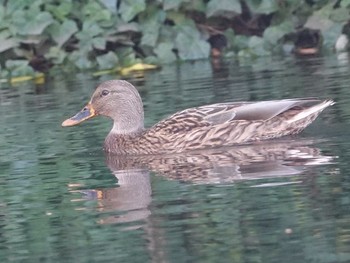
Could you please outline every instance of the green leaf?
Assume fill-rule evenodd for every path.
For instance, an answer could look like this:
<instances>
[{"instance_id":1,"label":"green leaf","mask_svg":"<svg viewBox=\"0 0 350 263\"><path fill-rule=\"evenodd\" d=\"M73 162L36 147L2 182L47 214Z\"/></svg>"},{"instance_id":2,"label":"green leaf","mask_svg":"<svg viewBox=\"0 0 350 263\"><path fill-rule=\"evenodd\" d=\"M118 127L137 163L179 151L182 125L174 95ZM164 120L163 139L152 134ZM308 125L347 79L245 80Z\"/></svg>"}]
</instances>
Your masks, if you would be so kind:
<instances>
[{"instance_id":1,"label":"green leaf","mask_svg":"<svg viewBox=\"0 0 350 263\"><path fill-rule=\"evenodd\" d=\"M59 47L66 43L72 36L72 35L78 31L78 28L75 21L71 20L65 20L62 24L54 23L50 28L50 32L52 37Z\"/></svg>"},{"instance_id":2,"label":"green leaf","mask_svg":"<svg viewBox=\"0 0 350 263\"><path fill-rule=\"evenodd\" d=\"M83 24L83 28L81 32L91 37L94 37L102 33L103 31L100 27L99 25L92 21L85 21Z\"/></svg>"},{"instance_id":3,"label":"green leaf","mask_svg":"<svg viewBox=\"0 0 350 263\"><path fill-rule=\"evenodd\" d=\"M284 37L287 34L293 31L294 29L292 22L293 21L287 20L286 21L280 24L273 26L268 27L264 32L263 37L266 43L268 43L272 45L276 45L280 39Z\"/></svg>"},{"instance_id":4,"label":"green leaf","mask_svg":"<svg viewBox=\"0 0 350 263\"><path fill-rule=\"evenodd\" d=\"M342 33L343 25L342 23L334 23L329 29L323 32L322 31L323 40L323 44L326 48L333 49L337 40L341 34Z\"/></svg>"},{"instance_id":5,"label":"green leaf","mask_svg":"<svg viewBox=\"0 0 350 263\"><path fill-rule=\"evenodd\" d=\"M323 17L318 14L313 14L315 15L310 16L304 26L306 28L313 29L317 30L324 31L328 30L333 24L333 23L330 19Z\"/></svg>"},{"instance_id":6,"label":"green leaf","mask_svg":"<svg viewBox=\"0 0 350 263\"><path fill-rule=\"evenodd\" d=\"M6 68L9 68L7 69L12 70L16 68L21 67L28 66L29 64L30 63L26 60L7 60L5 63Z\"/></svg>"},{"instance_id":7,"label":"green leaf","mask_svg":"<svg viewBox=\"0 0 350 263\"><path fill-rule=\"evenodd\" d=\"M228 29L224 32L224 34L227 40L227 45L228 49L232 49L234 47L235 37L236 37L234 32L233 29L230 28Z\"/></svg>"},{"instance_id":8,"label":"green leaf","mask_svg":"<svg viewBox=\"0 0 350 263\"><path fill-rule=\"evenodd\" d=\"M116 51L118 57L121 65L124 66L130 66L134 64L136 64L137 60L135 56L135 54L134 50L130 47L121 47L123 48L118 48Z\"/></svg>"},{"instance_id":9,"label":"green leaf","mask_svg":"<svg viewBox=\"0 0 350 263\"><path fill-rule=\"evenodd\" d=\"M343 8L338 8L334 10L333 10L331 14L330 15L330 19L335 22L347 22L349 20L350 16L349 9Z\"/></svg>"},{"instance_id":10,"label":"green leaf","mask_svg":"<svg viewBox=\"0 0 350 263\"><path fill-rule=\"evenodd\" d=\"M194 25L186 25L179 27L179 32L175 40L176 46L180 59L185 60L192 60L197 59L208 58L210 51L210 47L209 43L201 38L200 34Z\"/></svg>"},{"instance_id":11,"label":"green leaf","mask_svg":"<svg viewBox=\"0 0 350 263\"><path fill-rule=\"evenodd\" d=\"M53 23L54 21L50 13L46 12L41 12L33 7L34 10L31 9L26 12L22 10L18 10L13 13L11 19L12 17L12 24L11 26L12 30L15 34L28 35L38 35L42 34L46 27Z\"/></svg>"},{"instance_id":12,"label":"green leaf","mask_svg":"<svg viewBox=\"0 0 350 263\"><path fill-rule=\"evenodd\" d=\"M22 76L33 75L34 74L34 70L29 66L29 62L26 60L7 60L5 63L6 68L11 72L11 76L14 77Z\"/></svg>"},{"instance_id":13,"label":"green leaf","mask_svg":"<svg viewBox=\"0 0 350 263\"><path fill-rule=\"evenodd\" d=\"M118 64L119 61L117 55L113 52L111 51L106 54L96 57L96 59L100 69L102 69L102 70L115 68Z\"/></svg>"},{"instance_id":14,"label":"green leaf","mask_svg":"<svg viewBox=\"0 0 350 263\"><path fill-rule=\"evenodd\" d=\"M131 21L136 15L145 10L146 7L145 0L123 0L120 5L118 12L121 16L124 21L127 22Z\"/></svg>"},{"instance_id":15,"label":"green leaf","mask_svg":"<svg viewBox=\"0 0 350 263\"><path fill-rule=\"evenodd\" d=\"M257 56L264 56L271 55L271 53L264 48L264 39L260 37L254 36L253 36L249 39L248 46L253 54Z\"/></svg>"},{"instance_id":16,"label":"green leaf","mask_svg":"<svg viewBox=\"0 0 350 263\"><path fill-rule=\"evenodd\" d=\"M0 53L12 48L17 47L18 45L18 41L16 39L12 38L8 38L6 39L0 39Z\"/></svg>"},{"instance_id":17,"label":"green leaf","mask_svg":"<svg viewBox=\"0 0 350 263\"><path fill-rule=\"evenodd\" d=\"M67 53L62 50L58 47L51 47L48 53L44 55L46 56L45 57L51 61L55 64L62 64L67 56Z\"/></svg>"},{"instance_id":18,"label":"green leaf","mask_svg":"<svg viewBox=\"0 0 350 263\"><path fill-rule=\"evenodd\" d=\"M86 5L84 5L83 10L83 14L87 17L88 17L90 21L102 21L106 20L107 21L111 19L111 13L108 9L104 9L101 5L96 2L92 1L93 2L90 2Z\"/></svg>"},{"instance_id":19,"label":"green leaf","mask_svg":"<svg viewBox=\"0 0 350 263\"><path fill-rule=\"evenodd\" d=\"M324 31L328 30L333 24L333 22L329 18L333 10L333 8L332 4L327 4L319 10L315 12L310 16L308 18L305 24L304 25L305 28L313 29L317 30Z\"/></svg>"},{"instance_id":20,"label":"green leaf","mask_svg":"<svg viewBox=\"0 0 350 263\"><path fill-rule=\"evenodd\" d=\"M40 13L34 16L35 17L30 17L30 20L26 21L27 22L23 25L23 29L18 31L20 34L27 35L38 35L42 34L46 27L53 23L53 19L50 13L46 12L40 12Z\"/></svg>"},{"instance_id":21,"label":"green leaf","mask_svg":"<svg viewBox=\"0 0 350 263\"><path fill-rule=\"evenodd\" d=\"M100 0L100 1L110 12L115 13L116 13L117 9L117 0Z\"/></svg>"},{"instance_id":22,"label":"green leaf","mask_svg":"<svg viewBox=\"0 0 350 263\"><path fill-rule=\"evenodd\" d=\"M180 6L183 1L181 0L163 0L163 8L165 11L173 9L178 10Z\"/></svg>"},{"instance_id":23,"label":"green leaf","mask_svg":"<svg viewBox=\"0 0 350 263\"><path fill-rule=\"evenodd\" d=\"M171 10L166 13L167 19L172 21L176 24L180 24L184 23L188 18L184 15L186 14L177 11Z\"/></svg>"},{"instance_id":24,"label":"green leaf","mask_svg":"<svg viewBox=\"0 0 350 263\"><path fill-rule=\"evenodd\" d=\"M141 41L141 45L146 46L154 47L156 46L161 26L165 20L166 16L165 12L161 10L155 9L157 8L151 8L153 9L148 9L148 11L144 14L140 15L140 25L142 29L142 33L143 33Z\"/></svg>"},{"instance_id":25,"label":"green leaf","mask_svg":"<svg viewBox=\"0 0 350 263\"><path fill-rule=\"evenodd\" d=\"M183 8L184 10L197 11L203 13L207 12L206 11L207 5L204 1L200 0L189 0L191 1L186 1L186 4L180 7Z\"/></svg>"},{"instance_id":26,"label":"green leaf","mask_svg":"<svg viewBox=\"0 0 350 263\"><path fill-rule=\"evenodd\" d=\"M345 8L349 7L350 3L350 0L343 0L340 2L340 6L343 8Z\"/></svg>"},{"instance_id":27,"label":"green leaf","mask_svg":"<svg viewBox=\"0 0 350 263\"><path fill-rule=\"evenodd\" d=\"M328 18L333 16L335 11L332 4L329 3L316 12L311 16L308 19L304 26L304 27L321 31L323 38L323 45L328 48L333 48L337 40L341 34L344 24L344 17L339 17L340 22L335 22ZM346 16L344 13L341 15ZM337 20L333 18L335 21Z\"/></svg>"},{"instance_id":28,"label":"green leaf","mask_svg":"<svg viewBox=\"0 0 350 263\"><path fill-rule=\"evenodd\" d=\"M235 0L210 0L208 4L207 5L207 9L206 13L207 17L216 16L220 16L228 12L231 12L235 14L239 14L242 12L240 2Z\"/></svg>"},{"instance_id":29,"label":"green leaf","mask_svg":"<svg viewBox=\"0 0 350 263\"><path fill-rule=\"evenodd\" d=\"M5 8L3 5L0 5L0 21L3 21L5 18L6 13Z\"/></svg>"},{"instance_id":30,"label":"green leaf","mask_svg":"<svg viewBox=\"0 0 350 263\"><path fill-rule=\"evenodd\" d=\"M45 36L41 35L29 35L21 37L20 36L19 41L20 43L31 44L38 44L43 42L46 38Z\"/></svg>"},{"instance_id":31,"label":"green leaf","mask_svg":"<svg viewBox=\"0 0 350 263\"><path fill-rule=\"evenodd\" d=\"M33 0L20 0L16 1L7 1L6 6L7 12L10 14L14 12L19 10L23 10L24 9L32 4L33 4Z\"/></svg>"},{"instance_id":32,"label":"green leaf","mask_svg":"<svg viewBox=\"0 0 350 263\"><path fill-rule=\"evenodd\" d=\"M8 30L4 30L0 31L0 41L4 40L11 37L12 35L10 31Z\"/></svg>"},{"instance_id":33,"label":"green leaf","mask_svg":"<svg viewBox=\"0 0 350 263\"><path fill-rule=\"evenodd\" d=\"M53 14L53 16L57 18L58 20L63 21L65 20L67 16L71 13L73 6L72 1L70 0L64 0L66 1L62 1L58 4L52 5L47 5L45 6L46 11L48 11Z\"/></svg>"},{"instance_id":34,"label":"green leaf","mask_svg":"<svg viewBox=\"0 0 350 263\"><path fill-rule=\"evenodd\" d=\"M77 33L76 36L79 40L79 48L82 52L87 53L92 50L95 44L99 46L97 42L94 43L94 39L100 36L103 31L94 21L85 21L83 24L83 30Z\"/></svg>"},{"instance_id":35,"label":"green leaf","mask_svg":"<svg viewBox=\"0 0 350 263\"><path fill-rule=\"evenodd\" d=\"M88 59L88 57L87 53L80 51L75 51L73 52L72 52L69 58L79 69L89 69L93 67L93 63Z\"/></svg>"},{"instance_id":36,"label":"green leaf","mask_svg":"<svg viewBox=\"0 0 350 263\"><path fill-rule=\"evenodd\" d=\"M176 36L178 31L177 31L176 27L168 25L163 25L160 29L159 33L158 42L159 43L164 43L173 42Z\"/></svg>"},{"instance_id":37,"label":"green leaf","mask_svg":"<svg viewBox=\"0 0 350 263\"><path fill-rule=\"evenodd\" d=\"M139 26L139 24L134 22L129 23L120 25L118 25L117 33L118 31L118 33L129 32L138 32L140 31Z\"/></svg>"},{"instance_id":38,"label":"green leaf","mask_svg":"<svg viewBox=\"0 0 350 263\"><path fill-rule=\"evenodd\" d=\"M100 50L104 50L106 46L106 42L105 38L99 37L95 37L94 39L93 37L92 43L95 48Z\"/></svg>"},{"instance_id":39,"label":"green leaf","mask_svg":"<svg viewBox=\"0 0 350 263\"><path fill-rule=\"evenodd\" d=\"M279 10L279 2L274 0L245 0L246 3L249 7L250 11L254 13L269 14L273 13Z\"/></svg>"},{"instance_id":40,"label":"green leaf","mask_svg":"<svg viewBox=\"0 0 350 263\"><path fill-rule=\"evenodd\" d=\"M170 63L176 61L176 56L173 51L174 47L174 44L172 43L160 43L154 50L155 53L159 59L160 62L165 63Z\"/></svg>"}]
</instances>

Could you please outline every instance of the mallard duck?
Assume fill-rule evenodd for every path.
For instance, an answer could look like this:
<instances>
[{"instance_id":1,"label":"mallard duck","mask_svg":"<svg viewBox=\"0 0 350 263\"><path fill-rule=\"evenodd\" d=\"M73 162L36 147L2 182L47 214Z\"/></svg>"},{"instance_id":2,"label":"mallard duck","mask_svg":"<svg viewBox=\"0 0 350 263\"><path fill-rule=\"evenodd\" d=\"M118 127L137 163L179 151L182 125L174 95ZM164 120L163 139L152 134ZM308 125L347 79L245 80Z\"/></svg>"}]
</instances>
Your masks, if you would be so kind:
<instances>
[{"instance_id":1,"label":"mallard duck","mask_svg":"<svg viewBox=\"0 0 350 263\"><path fill-rule=\"evenodd\" d=\"M61 126L72 126L98 115L110 117L113 121L113 127L106 138L104 144L105 151L122 155L141 155L174 153L255 142L298 133L310 124L327 107L335 103L331 100L320 100L312 98L290 99L255 102L237 102L221 103L187 109L176 113L167 118L162 120L149 129L144 129L144 113L142 100L136 88L129 82L122 80L110 80L99 85L93 94L89 103L77 114L63 122Z\"/></svg>"}]
</instances>

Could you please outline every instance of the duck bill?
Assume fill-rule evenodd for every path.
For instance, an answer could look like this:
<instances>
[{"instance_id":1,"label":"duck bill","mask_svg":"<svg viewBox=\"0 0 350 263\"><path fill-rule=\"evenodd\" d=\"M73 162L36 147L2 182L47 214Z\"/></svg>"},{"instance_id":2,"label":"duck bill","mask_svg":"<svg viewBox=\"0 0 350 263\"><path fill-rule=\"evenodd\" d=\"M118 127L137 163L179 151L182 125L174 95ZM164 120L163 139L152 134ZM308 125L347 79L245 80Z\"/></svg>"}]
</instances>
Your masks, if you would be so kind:
<instances>
[{"instance_id":1,"label":"duck bill","mask_svg":"<svg viewBox=\"0 0 350 263\"><path fill-rule=\"evenodd\" d=\"M68 119L65 120L62 124L63 127L72 126L76 125L80 123L97 115L95 112L94 108L92 107L91 103L88 103L82 110L72 117Z\"/></svg>"}]
</instances>

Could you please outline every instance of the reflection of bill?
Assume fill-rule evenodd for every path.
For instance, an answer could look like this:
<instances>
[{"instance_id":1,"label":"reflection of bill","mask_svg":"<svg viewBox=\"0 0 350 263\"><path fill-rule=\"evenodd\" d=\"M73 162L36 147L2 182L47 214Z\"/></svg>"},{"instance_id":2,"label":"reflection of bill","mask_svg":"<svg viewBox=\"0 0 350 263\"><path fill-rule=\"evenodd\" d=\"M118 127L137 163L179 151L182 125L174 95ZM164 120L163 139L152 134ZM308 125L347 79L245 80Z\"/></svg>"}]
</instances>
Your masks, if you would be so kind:
<instances>
[{"instance_id":1,"label":"reflection of bill","mask_svg":"<svg viewBox=\"0 0 350 263\"><path fill-rule=\"evenodd\" d=\"M322 155L319 149L311 146L312 142L303 140L293 141L280 141L220 149L172 155L154 156L128 156L106 155L106 163L118 181L118 187L104 189L84 190L85 196L98 200L98 210L102 212L113 212L113 216L108 216L100 220L100 223L116 223L137 222L132 228L143 226L141 222L151 214L149 207L152 200L152 192L150 180L150 171L169 179L198 184L225 184L243 180L255 180L267 178L284 177L306 173L310 167L330 163L334 157Z\"/></svg>"}]
</instances>

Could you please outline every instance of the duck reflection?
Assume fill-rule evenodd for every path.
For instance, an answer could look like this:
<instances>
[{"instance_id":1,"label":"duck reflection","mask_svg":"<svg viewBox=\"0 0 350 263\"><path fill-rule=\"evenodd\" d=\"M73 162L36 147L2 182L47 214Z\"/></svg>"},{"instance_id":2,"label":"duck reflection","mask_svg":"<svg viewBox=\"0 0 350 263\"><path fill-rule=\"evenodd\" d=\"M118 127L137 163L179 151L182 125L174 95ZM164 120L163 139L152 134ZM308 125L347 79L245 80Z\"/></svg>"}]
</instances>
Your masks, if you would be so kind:
<instances>
[{"instance_id":1,"label":"duck reflection","mask_svg":"<svg viewBox=\"0 0 350 263\"><path fill-rule=\"evenodd\" d=\"M170 180L176 180L188 183L205 184L227 184L242 180L254 180L267 178L291 176L300 174L312 166L330 163L333 158L322 154L320 150L312 145L313 141L293 140L288 141L284 140L258 144L237 146L225 149L217 149L172 155L152 156L122 156L106 154L106 163L118 181L118 187L103 189L90 190L99 194L95 195L99 203L98 208L101 212L118 212L116 216L104 218L100 223L141 222L151 214L149 207L152 200L152 190L150 176L151 171Z\"/></svg>"}]
</instances>

